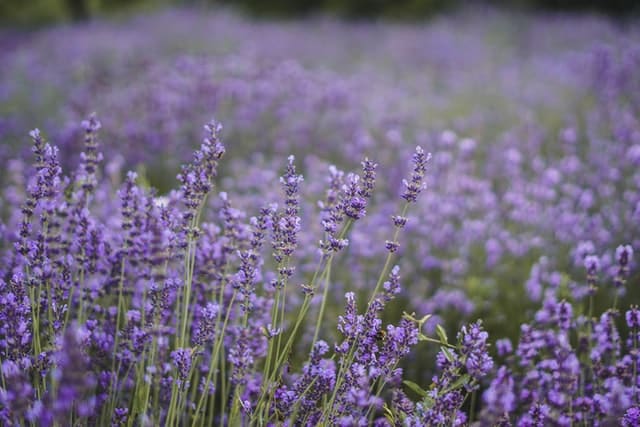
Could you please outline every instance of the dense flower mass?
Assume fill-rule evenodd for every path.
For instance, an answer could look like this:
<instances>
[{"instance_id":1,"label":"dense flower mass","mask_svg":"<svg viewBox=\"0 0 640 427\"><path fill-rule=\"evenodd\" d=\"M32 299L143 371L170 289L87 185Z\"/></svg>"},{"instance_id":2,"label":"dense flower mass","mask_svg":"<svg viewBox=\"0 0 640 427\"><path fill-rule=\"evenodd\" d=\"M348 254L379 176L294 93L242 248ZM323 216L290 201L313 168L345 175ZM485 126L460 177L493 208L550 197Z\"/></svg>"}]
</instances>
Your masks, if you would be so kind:
<instances>
[{"instance_id":1,"label":"dense flower mass","mask_svg":"<svg viewBox=\"0 0 640 427\"><path fill-rule=\"evenodd\" d=\"M355 419L379 418L386 383L398 386L402 371L397 365L418 341L418 325L407 319L388 325L384 341L377 338L382 329L381 311L400 291L399 267L393 268L382 289L379 285L364 315L358 314L353 293L348 293L347 322L338 327L346 339L332 351L341 358L337 366L325 341L317 339L324 311L319 312L315 339L300 375L289 369L297 330L312 305L313 293L286 289L295 272L293 261L301 225L299 200L303 178L296 171L294 156L290 156L282 179L283 209L272 203L248 220L245 212L233 207L229 194L220 191L217 201L211 201L218 165L225 149L220 140L221 125L211 122L202 146L178 176L180 189L159 200L155 190L140 186L138 174L129 171L122 183L103 178L97 152L100 123L93 114L85 124L86 154L75 177L63 176L54 149L37 130L32 132L35 159L34 170L26 185L23 204L12 217L20 227L4 229L6 240L15 244L3 248L2 288L2 398L0 415L5 425L29 423L41 425L85 423L118 425L129 423L181 425L188 422L266 423L283 418L345 423ZM350 223L365 216L365 207L374 190L376 164L365 159L362 176L352 173L341 187L330 190L330 204L344 207L343 227L338 236L345 238ZM326 299L334 256L323 252L309 289L323 285ZM288 322L295 313L286 302L303 299L292 331ZM270 233L272 254L268 255L264 243ZM208 209L214 209L213 220L206 219ZM338 228L325 231L336 235Z\"/></svg>"},{"instance_id":2,"label":"dense flower mass","mask_svg":"<svg viewBox=\"0 0 640 427\"><path fill-rule=\"evenodd\" d=\"M175 11L135 19L135 33L108 21L43 31L18 40L0 31L0 61L0 201L0 425L192 425L303 426L322 425L431 426L638 425L640 418L640 323L637 252L640 247L640 103L640 32L634 22L621 29L597 18L566 16L553 20L527 16L516 29L500 24L506 15L493 11L479 20L463 13L421 26L320 22L260 24L222 12L211 15Z\"/></svg>"}]
</instances>

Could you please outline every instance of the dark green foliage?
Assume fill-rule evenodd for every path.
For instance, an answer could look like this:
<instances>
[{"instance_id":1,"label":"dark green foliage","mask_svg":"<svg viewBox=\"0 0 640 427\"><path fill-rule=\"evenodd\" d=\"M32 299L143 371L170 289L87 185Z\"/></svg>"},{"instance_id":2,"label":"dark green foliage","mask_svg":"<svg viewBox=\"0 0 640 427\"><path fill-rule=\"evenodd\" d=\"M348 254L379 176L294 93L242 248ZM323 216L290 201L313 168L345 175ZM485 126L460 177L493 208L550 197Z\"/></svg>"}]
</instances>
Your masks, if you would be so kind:
<instances>
[{"instance_id":1,"label":"dark green foliage","mask_svg":"<svg viewBox=\"0 0 640 427\"><path fill-rule=\"evenodd\" d=\"M2 0L0 3L0 24L9 24L22 26L29 25L27 26L37 25L64 19L65 15L65 6L63 0L32 0L28 1L12 0Z\"/></svg>"},{"instance_id":2,"label":"dark green foliage","mask_svg":"<svg viewBox=\"0 0 640 427\"><path fill-rule=\"evenodd\" d=\"M244 0L28 0L1 0L0 5L0 24L16 26L31 26L63 21L85 21L95 15L117 12L127 12L140 7L155 8L170 5L188 7L206 7L220 5L238 8L255 17L270 18L292 18L316 14L328 14L351 20L385 19L414 20L422 19L463 6L474 5L488 5L514 9L553 11L582 11L603 13L623 18L636 16L640 8L640 3L636 0L441 0Z\"/></svg>"},{"instance_id":3,"label":"dark green foliage","mask_svg":"<svg viewBox=\"0 0 640 427\"><path fill-rule=\"evenodd\" d=\"M518 9L554 11L578 11L599 12L621 17L625 17L638 12L640 2L636 0L499 0L358 0L277 0L267 2L260 0L209 0L208 3L221 3L235 6L239 5L246 11L256 16L271 17L290 17L304 15L311 13L327 13L340 16L348 19L362 19L385 18L408 20L422 19L460 6L471 5L490 5ZM180 3L190 3L184 0Z\"/></svg>"},{"instance_id":4,"label":"dark green foliage","mask_svg":"<svg viewBox=\"0 0 640 427\"><path fill-rule=\"evenodd\" d=\"M16 27L30 27L66 21L86 21L94 16L107 12L126 12L142 6L156 6L169 4L169 2L146 0L21 0L0 0L0 25ZM173 1L173 3L184 3L181 1Z\"/></svg>"},{"instance_id":5,"label":"dark green foliage","mask_svg":"<svg viewBox=\"0 0 640 427\"><path fill-rule=\"evenodd\" d=\"M361 19L386 18L411 20L423 18L448 9L459 4L459 0L305 0L301 1L291 0L277 0L266 2L259 0L219 0L219 3L231 5L239 5L246 11L255 16L270 17L291 17L316 13L326 13L339 16L348 19Z\"/></svg>"}]
</instances>

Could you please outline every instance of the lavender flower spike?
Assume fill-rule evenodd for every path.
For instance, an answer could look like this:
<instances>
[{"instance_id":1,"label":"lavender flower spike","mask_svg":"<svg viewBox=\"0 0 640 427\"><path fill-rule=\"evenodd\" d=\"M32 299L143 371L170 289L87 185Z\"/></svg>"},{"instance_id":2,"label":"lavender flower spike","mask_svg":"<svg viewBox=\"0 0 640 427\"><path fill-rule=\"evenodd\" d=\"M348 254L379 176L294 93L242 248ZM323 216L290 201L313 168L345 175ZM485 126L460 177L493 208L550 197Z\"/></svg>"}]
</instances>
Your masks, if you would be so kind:
<instances>
[{"instance_id":1,"label":"lavender flower spike","mask_svg":"<svg viewBox=\"0 0 640 427\"><path fill-rule=\"evenodd\" d=\"M424 178L426 171L427 164L431 158L431 153L426 153L419 145L414 152L413 159L414 168L410 180L411 181L403 180L403 184L405 188L401 195L401 197L409 203L415 203L419 194L426 188L426 183L424 183Z\"/></svg>"}]
</instances>

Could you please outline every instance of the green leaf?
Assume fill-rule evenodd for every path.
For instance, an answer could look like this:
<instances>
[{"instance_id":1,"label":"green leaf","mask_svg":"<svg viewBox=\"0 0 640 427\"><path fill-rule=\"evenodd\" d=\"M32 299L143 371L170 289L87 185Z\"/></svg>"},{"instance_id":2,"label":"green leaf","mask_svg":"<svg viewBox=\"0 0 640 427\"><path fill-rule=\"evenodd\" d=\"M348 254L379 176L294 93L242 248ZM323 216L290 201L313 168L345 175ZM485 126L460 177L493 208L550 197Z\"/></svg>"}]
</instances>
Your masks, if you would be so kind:
<instances>
[{"instance_id":1,"label":"green leaf","mask_svg":"<svg viewBox=\"0 0 640 427\"><path fill-rule=\"evenodd\" d=\"M443 327L439 324L437 325L436 326L436 332L442 343L448 344L448 338L446 332Z\"/></svg>"},{"instance_id":2,"label":"green leaf","mask_svg":"<svg viewBox=\"0 0 640 427\"><path fill-rule=\"evenodd\" d=\"M450 350L447 348L443 346L442 345L441 350L442 352L445 356L449 362L453 363L454 361L454 357Z\"/></svg>"},{"instance_id":3,"label":"green leaf","mask_svg":"<svg viewBox=\"0 0 640 427\"><path fill-rule=\"evenodd\" d=\"M404 318L417 324L419 329L422 329L423 325L433 316L430 314L428 314L419 319L416 318L414 313L409 314L405 312L403 312L403 316Z\"/></svg>"},{"instance_id":4,"label":"green leaf","mask_svg":"<svg viewBox=\"0 0 640 427\"><path fill-rule=\"evenodd\" d=\"M395 425L396 423L395 417L393 411L389 408L387 404L385 403L383 406L383 410L385 418L389 421L391 425Z\"/></svg>"},{"instance_id":5,"label":"green leaf","mask_svg":"<svg viewBox=\"0 0 640 427\"><path fill-rule=\"evenodd\" d=\"M470 375L468 374L464 374L451 384L446 390L446 392L450 392L451 391L459 388L469 383L470 379Z\"/></svg>"},{"instance_id":6,"label":"green leaf","mask_svg":"<svg viewBox=\"0 0 640 427\"><path fill-rule=\"evenodd\" d=\"M417 394L422 397L427 397L427 391L423 390L419 385L413 382L408 380L404 380L403 383L413 391Z\"/></svg>"}]
</instances>

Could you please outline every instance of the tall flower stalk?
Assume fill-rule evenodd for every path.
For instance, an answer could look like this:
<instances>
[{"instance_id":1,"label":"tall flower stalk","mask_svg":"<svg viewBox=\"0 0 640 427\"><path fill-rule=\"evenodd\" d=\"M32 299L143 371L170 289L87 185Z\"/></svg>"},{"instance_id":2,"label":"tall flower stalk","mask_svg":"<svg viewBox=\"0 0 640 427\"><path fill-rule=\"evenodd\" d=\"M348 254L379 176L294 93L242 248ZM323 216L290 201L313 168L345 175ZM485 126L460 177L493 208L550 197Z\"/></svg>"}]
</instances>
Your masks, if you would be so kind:
<instances>
[{"instance_id":1,"label":"tall flower stalk","mask_svg":"<svg viewBox=\"0 0 640 427\"><path fill-rule=\"evenodd\" d=\"M611 311L598 312L609 272L617 294L622 294L636 272L631 244L620 245L613 253L595 256L595 245L584 244L572 254L588 273L583 281L544 271L550 264L540 259L527 286L533 296L538 286L542 305L531 322L522 325L518 345L502 339L493 351L484 321L465 322L451 342L437 316L407 314L394 320L388 308L414 298L403 283L416 280L415 265L398 260L404 254L401 235L425 185L429 155L418 146L410 175L402 184L400 213L381 207L373 197L378 182L378 165L366 158L359 173L345 173L330 165L325 189L311 179L305 186L292 156L280 181L284 201L279 208L266 197L252 199L242 192L214 192L216 183L229 184L216 176L225 149L220 140L221 127L213 122L205 126L206 139L178 177L179 189L162 194L149 187L144 171L125 173L115 162L102 163L97 144L98 121L94 115L83 123L85 151L74 174L65 177L56 151L37 130L31 133L36 163L21 192L13 190L12 200L23 199L18 211L8 216L13 229L1 229L14 245L0 245L0 304L0 424L7 425L308 425L446 425L472 423L501 425L619 423L632 426L638 420L638 310L634 304L621 314L615 294ZM408 379L403 368L411 365L414 349L422 344L439 346L432 379L425 387ZM358 253L375 238L379 248L365 247L366 257L383 254L379 276L364 297L354 285L356 275L366 276ZM389 240L379 239L377 231L384 220L393 231ZM344 290L344 306L339 316L333 302L338 289ZM307 190L320 200L318 213L308 206ZM336 320L338 340L332 337L331 318ZM431 308L446 300L434 295ZM320 241L308 235L318 230Z\"/></svg>"}]
</instances>

